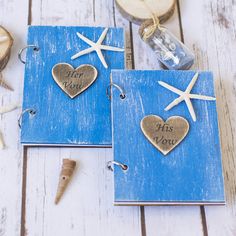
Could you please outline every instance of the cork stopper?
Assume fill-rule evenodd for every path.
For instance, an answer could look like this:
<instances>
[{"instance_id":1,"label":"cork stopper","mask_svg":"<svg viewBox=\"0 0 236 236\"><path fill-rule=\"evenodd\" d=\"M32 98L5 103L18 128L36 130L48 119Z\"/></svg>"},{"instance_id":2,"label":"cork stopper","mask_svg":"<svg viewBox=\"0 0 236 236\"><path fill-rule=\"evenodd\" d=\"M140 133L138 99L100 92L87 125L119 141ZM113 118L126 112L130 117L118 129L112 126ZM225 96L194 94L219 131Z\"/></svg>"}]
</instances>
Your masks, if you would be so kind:
<instances>
[{"instance_id":1,"label":"cork stopper","mask_svg":"<svg viewBox=\"0 0 236 236\"><path fill-rule=\"evenodd\" d=\"M76 166L76 161L69 159L63 159L62 169L61 170L58 187L56 196L55 200L55 204L59 204L58 203L60 200L65 191L67 186L70 181Z\"/></svg>"}]
</instances>

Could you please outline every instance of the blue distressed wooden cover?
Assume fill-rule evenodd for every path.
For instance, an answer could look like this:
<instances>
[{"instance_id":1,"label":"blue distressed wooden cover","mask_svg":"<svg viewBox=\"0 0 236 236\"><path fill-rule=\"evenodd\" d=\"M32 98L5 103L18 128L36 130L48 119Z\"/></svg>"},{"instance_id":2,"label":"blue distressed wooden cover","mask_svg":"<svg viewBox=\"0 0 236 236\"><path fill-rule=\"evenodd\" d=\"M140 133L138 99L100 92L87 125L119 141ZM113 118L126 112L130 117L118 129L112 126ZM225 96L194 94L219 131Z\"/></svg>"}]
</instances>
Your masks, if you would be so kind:
<instances>
[{"instance_id":1,"label":"blue distressed wooden cover","mask_svg":"<svg viewBox=\"0 0 236 236\"><path fill-rule=\"evenodd\" d=\"M95 51L72 61L71 57L78 52L89 47L89 46L75 34L78 32L96 43L105 28L99 27L63 27L41 26L30 26L28 32L28 45L36 45L40 47L40 51L36 52L31 49L27 50L24 87L23 109L33 108L37 111L36 115L32 117L25 114L22 121L21 143L31 145L70 145L93 146L111 146L111 129L110 102L106 96L106 89L110 81L110 69L124 69L124 52L120 52L102 51L109 68L105 70ZM84 92L72 100L62 91L52 78L51 72L54 65L61 62L69 63L75 68L82 64L90 64L96 67L98 71L98 76L93 85ZM117 47L124 48L124 32L122 28L109 28L108 32L103 44Z\"/></svg>"},{"instance_id":2,"label":"blue distressed wooden cover","mask_svg":"<svg viewBox=\"0 0 236 236\"><path fill-rule=\"evenodd\" d=\"M119 167L115 166L114 174L115 190L115 204L120 205L142 204L146 205L151 204L220 204L224 203L224 188L222 172L221 153L218 130L218 126L216 105L216 101L191 100L193 104L198 120L194 123L191 117L184 102L178 105L167 112L163 109L172 101L179 96L159 85L157 81L163 81L184 91L196 72L190 71L124 71L114 70L112 73L112 81L125 89L126 97L124 100L120 99L118 90L113 86L112 109L114 160L128 165L128 170L124 171ZM184 140L172 151L167 156L163 156L144 136L140 127L140 122L144 117L151 114L158 115L165 120L171 116L182 116L186 118L191 126L188 134ZM205 95L214 96L214 89L212 73L208 72L201 72L192 92Z\"/></svg>"}]
</instances>

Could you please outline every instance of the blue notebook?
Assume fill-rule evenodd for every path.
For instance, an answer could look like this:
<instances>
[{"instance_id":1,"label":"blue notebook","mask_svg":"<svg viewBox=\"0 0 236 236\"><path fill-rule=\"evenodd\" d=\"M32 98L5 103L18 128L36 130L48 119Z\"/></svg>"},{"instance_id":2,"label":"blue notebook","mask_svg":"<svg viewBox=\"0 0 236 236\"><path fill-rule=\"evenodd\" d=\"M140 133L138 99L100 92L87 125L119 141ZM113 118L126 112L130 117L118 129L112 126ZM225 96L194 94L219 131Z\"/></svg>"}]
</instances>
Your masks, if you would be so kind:
<instances>
[{"instance_id":1,"label":"blue notebook","mask_svg":"<svg viewBox=\"0 0 236 236\"><path fill-rule=\"evenodd\" d=\"M208 72L180 71L131 71L113 70L112 75L112 105L113 149L115 163L114 168L114 205L192 205L221 204L225 203L220 142L219 137L216 103L214 99L214 83L212 73ZM163 150L164 147L154 145L160 142L164 145L171 141L170 136L158 136L161 128L169 132L174 128L174 138L183 131L181 142L170 151ZM185 91L191 85L190 95L196 99L190 99L194 113L190 104L176 99L180 98L181 91ZM179 120L172 126L158 122L161 120L176 121L176 116ZM156 136L151 136L153 131Z\"/></svg>"},{"instance_id":2,"label":"blue notebook","mask_svg":"<svg viewBox=\"0 0 236 236\"><path fill-rule=\"evenodd\" d=\"M110 82L110 73L111 69L123 69L125 62L124 57L124 32L122 28L109 28L105 33L106 29L101 27L75 27L31 26L28 30L28 45L35 45L40 48L38 52L29 47L26 56L23 104L23 111L30 109L36 110L35 116L25 112L22 118L21 141L23 145L52 145L65 146L69 145L74 146L111 146L111 141L112 137L111 130L110 102L107 98L106 89ZM76 68L84 64L89 64L96 68L97 72L97 77L90 87L77 96L72 99L60 88L53 78L52 73L52 68L59 63L70 64L71 67ZM119 48L123 51L117 51L101 50L104 60L100 60L96 52L90 52L77 58L76 54L91 47L84 39L84 37L95 43L98 41L101 35L105 36L101 44ZM106 62L108 68L104 67Z\"/></svg>"}]
</instances>

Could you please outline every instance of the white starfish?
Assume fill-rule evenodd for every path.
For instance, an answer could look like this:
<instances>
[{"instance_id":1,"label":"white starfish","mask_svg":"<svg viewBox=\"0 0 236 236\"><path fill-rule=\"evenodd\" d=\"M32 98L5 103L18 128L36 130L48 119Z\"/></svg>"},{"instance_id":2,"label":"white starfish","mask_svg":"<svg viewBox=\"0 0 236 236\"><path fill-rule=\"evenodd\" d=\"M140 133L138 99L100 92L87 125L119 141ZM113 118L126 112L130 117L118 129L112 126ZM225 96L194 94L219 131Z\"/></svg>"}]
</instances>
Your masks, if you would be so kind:
<instances>
[{"instance_id":1,"label":"white starfish","mask_svg":"<svg viewBox=\"0 0 236 236\"><path fill-rule=\"evenodd\" d=\"M10 85L9 86L7 82L3 80L1 71L0 73L0 87L2 87L11 91L15 91L14 90Z\"/></svg>"},{"instance_id":2,"label":"white starfish","mask_svg":"<svg viewBox=\"0 0 236 236\"><path fill-rule=\"evenodd\" d=\"M6 36L0 36L0 43L6 42L5 41L9 38Z\"/></svg>"},{"instance_id":3,"label":"white starfish","mask_svg":"<svg viewBox=\"0 0 236 236\"><path fill-rule=\"evenodd\" d=\"M185 101L186 104L193 120L195 123L196 119L196 115L193 107L191 101L191 99L197 99L202 100L215 101L216 99L217 98L203 95L195 94L191 94L191 91L197 80L199 75L200 74L196 73L185 91L182 91L162 81L158 81L158 83L162 86L175 93L179 95L179 97L177 98L172 102L165 108L165 112L169 110L183 101Z\"/></svg>"},{"instance_id":4,"label":"white starfish","mask_svg":"<svg viewBox=\"0 0 236 236\"><path fill-rule=\"evenodd\" d=\"M100 60L105 68L108 68L108 66L101 51L102 50L114 51L118 51L119 52L124 51L124 49L116 47L109 46L107 45L103 45L102 43L104 40L106 36L108 29L109 28L105 28L97 42L95 43L89 39L77 32L78 37L91 46L91 47L81 51L70 58L73 60L83 55L90 53L94 51L96 51L97 54Z\"/></svg>"},{"instance_id":5,"label":"white starfish","mask_svg":"<svg viewBox=\"0 0 236 236\"><path fill-rule=\"evenodd\" d=\"M16 103L12 103L14 104L10 104L4 107L0 107L0 115L13 111L21 107L20 106L20 105Z\"/></svg>"}]
</instances>

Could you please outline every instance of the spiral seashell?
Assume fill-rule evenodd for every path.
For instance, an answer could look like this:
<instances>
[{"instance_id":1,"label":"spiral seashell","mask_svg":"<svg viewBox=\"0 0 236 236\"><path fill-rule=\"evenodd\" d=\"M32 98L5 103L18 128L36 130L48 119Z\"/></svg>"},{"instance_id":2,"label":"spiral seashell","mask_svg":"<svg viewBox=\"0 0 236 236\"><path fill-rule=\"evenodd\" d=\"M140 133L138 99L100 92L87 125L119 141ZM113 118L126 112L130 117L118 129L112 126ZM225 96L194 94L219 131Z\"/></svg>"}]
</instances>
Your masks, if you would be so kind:
<instances>
[{"instance_id":1,"label":"spiral seashell","mask_svg":"<svg viewBox=\"0 0 236 236\"><path fill-rule=\"evenodd\" d=\"M56 203L57 205L61 198L64 193L67 186L70 181L76 166L76 161L69 159L63 159L63 163L60 175L58 187L56 196L55 201L55 205Z\"/></svg>"}]
</instances>

